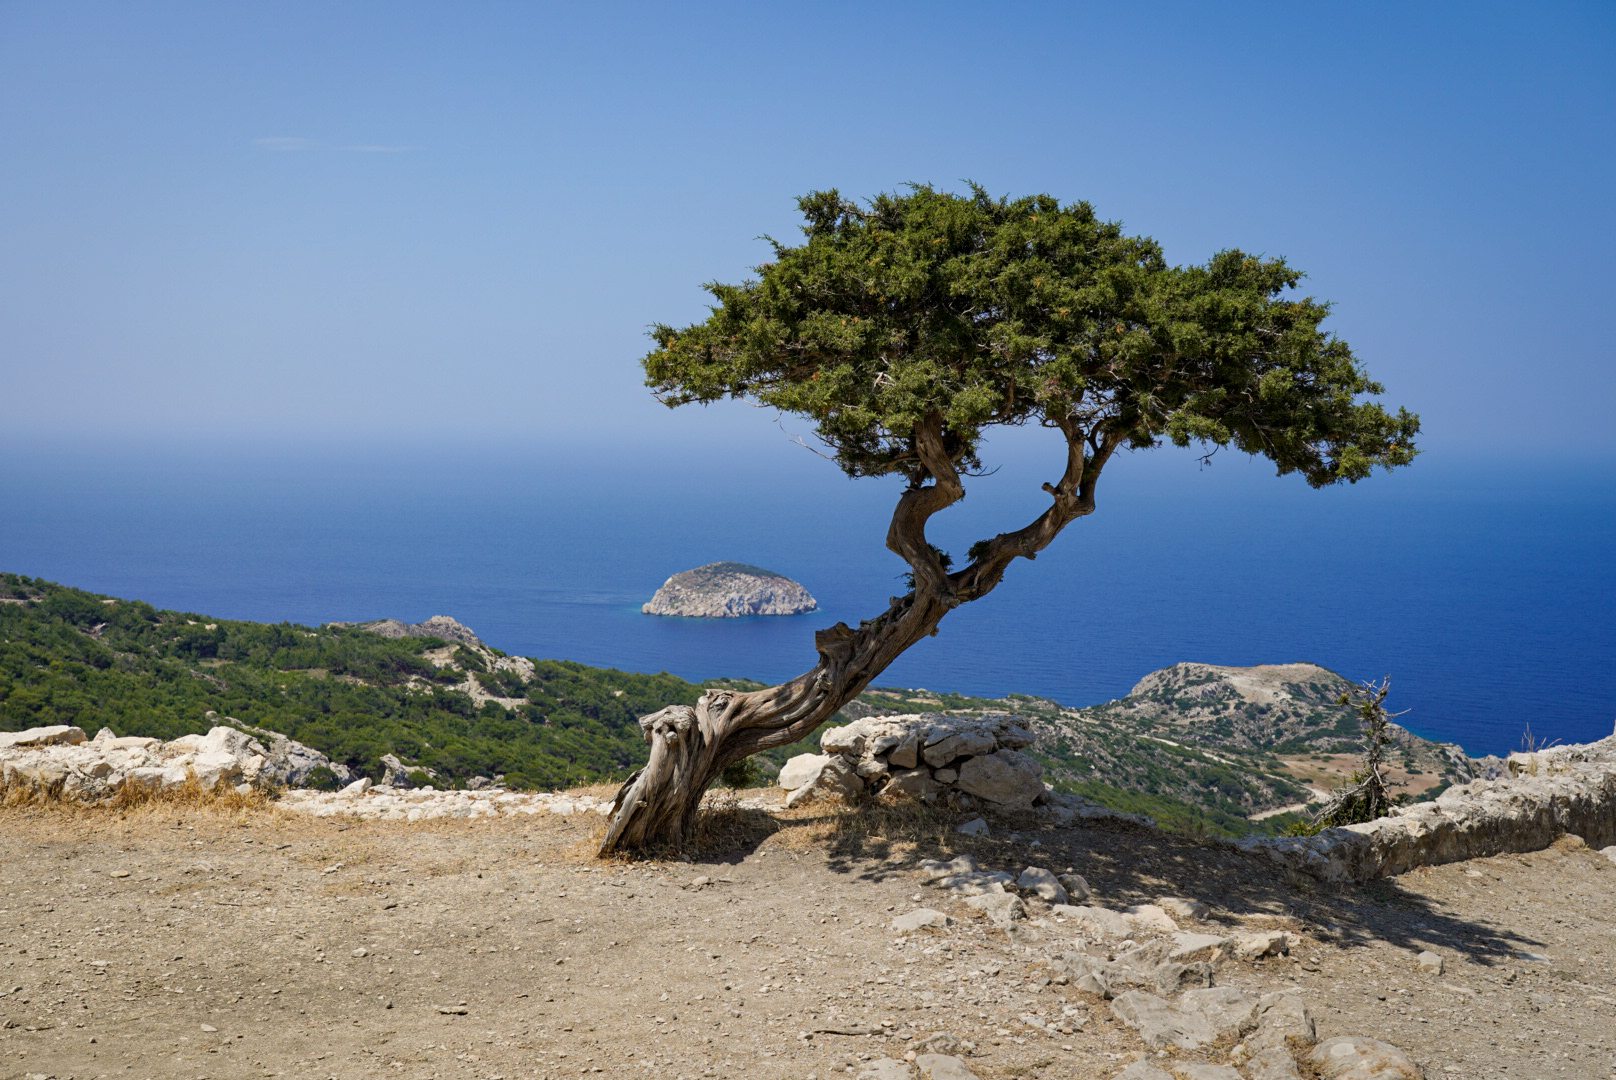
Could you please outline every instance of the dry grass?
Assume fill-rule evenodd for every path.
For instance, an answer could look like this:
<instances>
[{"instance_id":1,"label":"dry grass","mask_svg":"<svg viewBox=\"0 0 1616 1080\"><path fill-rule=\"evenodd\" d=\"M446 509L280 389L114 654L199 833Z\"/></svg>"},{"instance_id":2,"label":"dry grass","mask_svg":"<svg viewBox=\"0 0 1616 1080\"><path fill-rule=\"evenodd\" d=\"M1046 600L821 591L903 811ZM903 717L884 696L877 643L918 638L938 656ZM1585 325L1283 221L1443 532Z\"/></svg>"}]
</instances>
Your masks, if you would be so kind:
<instances>
[{"instance_id":1,"label":"dry grass","mask_svg":"<svg viewBox=\"0 0 1616 1080\"><path fill-rule=\"evenodd\" d=\"M145 808L158 809L189 809L228 814L241 814L260 811L268 807L271 801L270 794L257 788L242 793L226 783L210 789L201 784L194 773L190 773L184 783L175 787L157 789L124 783L110 800L93 804L63 797L61 783L47 785L27 782L14 782L0 789L0 808L40 808L69 813L103 813L107 811L124 812Z\"/></svg>"}]
</instances>

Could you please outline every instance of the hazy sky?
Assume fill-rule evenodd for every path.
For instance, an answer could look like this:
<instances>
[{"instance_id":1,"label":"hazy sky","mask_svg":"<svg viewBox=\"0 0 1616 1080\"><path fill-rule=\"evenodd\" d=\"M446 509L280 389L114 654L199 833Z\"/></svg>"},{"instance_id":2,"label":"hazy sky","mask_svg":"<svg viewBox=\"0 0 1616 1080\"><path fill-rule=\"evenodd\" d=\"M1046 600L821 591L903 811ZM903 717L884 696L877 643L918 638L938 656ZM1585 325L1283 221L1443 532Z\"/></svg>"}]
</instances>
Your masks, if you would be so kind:
<instances>
[{"instance_id":1,"label":"hazy sky","mask_svg":"<svg viewBox=\"0 0 1616 1080\"><path fill-rule=\"evenodd\" d=\"M913 180L1091 200L1103 214L1160 240L1174 261L1200 261L1225 245L1286 257L1309 273L1308 289L1337 303L1331 324L1389 387L1391 401L1423 413L1431 452L1611 454L1616 448L1609 264L1616 227L1616 4L721 4L92 3L0 1L0 426L11 438L207 436L244 440L420 434L462 440L566 437L575 441L723 439L773 424L743 409L667 413L645 395L638 368L648 323L700 318L705 279L738 279L766 253L759 234L795 235L795 195L829 185L860 197Z\"/></svg>"}]
</instances>

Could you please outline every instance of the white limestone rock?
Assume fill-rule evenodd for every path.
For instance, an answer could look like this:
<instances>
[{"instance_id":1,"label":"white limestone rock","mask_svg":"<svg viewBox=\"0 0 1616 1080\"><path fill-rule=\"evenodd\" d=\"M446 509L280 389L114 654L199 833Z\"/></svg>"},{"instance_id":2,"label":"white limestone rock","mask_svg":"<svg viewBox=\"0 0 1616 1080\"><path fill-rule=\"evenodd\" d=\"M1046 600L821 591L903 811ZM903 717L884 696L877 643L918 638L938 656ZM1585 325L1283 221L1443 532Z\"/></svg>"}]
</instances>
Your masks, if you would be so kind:
<instances>
[{"instance_id":1,"label":"white limestone rock","mask_svg":"<svg viewBox=\"0 0 1616 1080\"><path fill-rule=\"evenodd\" d=\"M814 767L805 781L792 790L786 801L786 807L793 807L814 799L825 799L846 801L858 798L865 790L864 784L854 768L839 756L825 754L823 763Z\"/></svg>"},{"instance_id":2,"label":"white limestone rock","mask_svg":"<svg viewBox=\"0 0 1616 1080\"><path fill-rule=\"evenodd\" d=\"M891 928L900 933L910 933L929 928L945 928L952 924L952 919L944 913L931 908L918 908L892 919Z\"/></svg>"},{"instance_id":3,"label":"white limestone rock","mask_svg":"<svg viewBox=\"0 0 1616 1080\"><path fill-rule=\"evenodd\" d=\"M1053 873L1046 869L1038 867L1028 867L1022 871L1017 880L1017 884L1020 889L1052 904L1066 904L1069 898L1066 890Z\"/></svg>"},{"instance_id":4,"label":"white limestone rock","mask_svg":"<svg viewBox=\"0 0 1616 1080\"><path fill-rule=\"evenodd\" d=\"M1044 794L1041 766L1033 758L1014 750L1000 750L993 753L970 758L961 765L957 786L960 790L1005 808L1028 808Z\"/></svg>"},{"instance_id":5,"label":"white limestone rock","mask_svg":"<svg viewBox=\"0 0 1616 1080\"><path fill-rule=\"evenodd\" d=\"M668 578L641 610L653 615L714 618L770 615L793 615L817 610L817 602L803 586L778 573L739 562L719 562L677 573Z\"/></svg>"},{"instance_id":6,"label":"white limestone rock","mask_svg":"<svg viewBox=\"0 0 1616 1080\"><path fill-rule=\"evenodd\" d=\"M1388 1043L1362 1036L1341 1036L1319 1043L1308 1056L1307 1061L1323 1080L1424 1080L1423 1070L1402 1051Z\"/></svg>"}]
</instances>

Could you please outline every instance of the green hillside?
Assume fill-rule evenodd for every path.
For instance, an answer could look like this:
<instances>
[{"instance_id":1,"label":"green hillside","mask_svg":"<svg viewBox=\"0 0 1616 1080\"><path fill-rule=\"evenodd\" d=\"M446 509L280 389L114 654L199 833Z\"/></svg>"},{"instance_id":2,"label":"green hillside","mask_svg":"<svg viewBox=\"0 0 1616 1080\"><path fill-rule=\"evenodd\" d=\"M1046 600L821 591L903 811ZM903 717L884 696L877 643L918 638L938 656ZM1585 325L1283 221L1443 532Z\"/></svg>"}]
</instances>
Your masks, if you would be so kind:
<instances>
[{"instance_id":1,"label":"green hillside","mask_svg":"<svg viewBox=\"0 0 1616 1080\"><path fill-rule=\"evenodd\" d=\"M430 638L387 638L356 628L252 623L168 611L11 574L0 574L0 731L56 723L168 739L212 727L209 712L289 735L370 776L380 776L379 757L390 752L453 781L504 773L511 787L545 789L624 776L643 760L645 751L636 717L669 704L693 702L702 688L670 675L641 675L559 661L537 661L530 681L479 674L497 693L520 695L514 708L491 701L479 704L460 685L497 651L457 648L458 655L440 668L427 655L453 644Z\"/></svg>"}]
</instances>

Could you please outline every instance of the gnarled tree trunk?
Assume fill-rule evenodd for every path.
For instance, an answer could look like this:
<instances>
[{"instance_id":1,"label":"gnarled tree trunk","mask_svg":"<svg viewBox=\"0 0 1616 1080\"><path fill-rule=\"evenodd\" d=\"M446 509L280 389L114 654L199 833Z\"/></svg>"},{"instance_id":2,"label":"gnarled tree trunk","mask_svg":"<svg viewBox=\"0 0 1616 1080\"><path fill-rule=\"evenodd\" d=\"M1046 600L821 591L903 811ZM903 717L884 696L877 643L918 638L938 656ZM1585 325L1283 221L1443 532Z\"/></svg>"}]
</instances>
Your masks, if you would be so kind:
<instances>
[{"instance_id":1,"label":"gnarled tree trunk","mask_svg":"<svg viewBox=\"0 0 1616 1080\"><path fill-rule=\"evenodd\" d=\"M600 854L681 846L690 833L704 793L726 765L758 752L799 741L831 718L909 647L935 632L949 609L991 592L1015 557L1034 558L1069 522L1094 510L1094 483L1104 462L1120 442L1122 435L1085 433L1074 424L1061 424L1068 445L1067 466L1059 483L1045 486L1054 504L1030 524L977 545L971 565L953 574L926 538L925 525L932 515L963 498L964 490L946 443L941 419L933 415L915 432L916 469L894 512L886 546L910 563L915 586L908 595L893 599L887 611L854 629L841 622L816 634L817 666L788 683L757 691L712 690L703 694L694 706L674 705L639 719L650 748L649 761L619 789Z\"/></svg>"}]
</instances>

